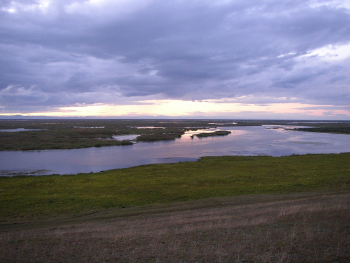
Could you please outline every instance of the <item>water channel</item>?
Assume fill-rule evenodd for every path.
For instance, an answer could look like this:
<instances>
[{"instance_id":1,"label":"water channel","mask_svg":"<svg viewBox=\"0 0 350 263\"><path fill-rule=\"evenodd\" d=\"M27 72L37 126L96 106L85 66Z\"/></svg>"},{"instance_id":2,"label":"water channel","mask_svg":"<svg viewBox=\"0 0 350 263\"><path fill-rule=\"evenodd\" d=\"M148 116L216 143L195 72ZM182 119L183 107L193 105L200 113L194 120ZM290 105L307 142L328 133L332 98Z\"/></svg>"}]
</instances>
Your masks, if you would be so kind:
<instances>
[{"instance_id":1,"label":"water channel","mask_svg":"<svg viewBox=\"0 0 350 263\"><path fill-rule=\"evenodd\" d=\"M259 155L282 156L296 154L321 153L335 153L350 152L350 135L302 132L267 126L249 126L245 127L220 127L220 130L228 130L233 132L226 136L220 136L201 138L191 138L194 132L188 132L180 138L173 141L164 141L148 143L137 143L127 146L119 146L64 150L22 151L0 151L0 176L29 175L70 174L85 173L157 163L168 163L184 161L194 161L203 156L213 156L236 155L255 156Z\"/></svg>"}]
</instances>

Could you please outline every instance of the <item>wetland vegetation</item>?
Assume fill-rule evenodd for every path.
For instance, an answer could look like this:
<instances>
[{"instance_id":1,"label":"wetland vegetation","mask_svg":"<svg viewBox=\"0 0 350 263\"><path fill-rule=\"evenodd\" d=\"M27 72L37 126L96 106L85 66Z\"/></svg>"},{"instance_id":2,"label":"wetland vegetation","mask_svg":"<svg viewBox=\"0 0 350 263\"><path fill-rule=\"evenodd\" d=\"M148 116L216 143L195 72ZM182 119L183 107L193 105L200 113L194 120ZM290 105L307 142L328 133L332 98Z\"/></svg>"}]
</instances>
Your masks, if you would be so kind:
<instances>
[{"instance_id":1,"label":"wetland vegetation","mask_svg":"<svg viewBox=\"0 0 350 263\"><path fill-rule=\"evenodd\" d=\"M313 124L311 124L311 127L305 128L300 128L294 129L298 131L316 132L329 133L346 134L350 134L350 123L348 122L340 122L338 123L322 123L317 125Z\"/></svg>"},{"instance_id":2,"label":"wetland vegetation","mask_svg":"<svg viewBox=\"0 0 350 263\"><path fill-rule=\"evenodd\" d=\"M227 135L231 133L230 131L217 131L213 132L208 132L196 134L194 135L200 138L204 137L219 136L223 136Z\"/></svg>"},{"instance_id":3,"label":"wetland vegetation","mask_svg":"<svg viewBox=\"0 0 350 263\"><path fill-rule=\"evenodd\" d=\"M117 208L203 199L211 197L293 192L334 189L348 189L350 185L350 153L343 154L305 155L288 156L284 157L252 156L205 157L195 162L189 162L166 164L146 165L124 169L111 170L99 173L82 174L61 176L57 175L17 177L0 177L0 221L49 217L69 213L78 213L102 209Z\"/></svg>"},{"instance_id":4,"label":"wetland vegetation","mask_svg":"<svg viewBox=\"0 0 350 263\"><path fill-rule=\"evenodd\" d=\"M206 121L189 121L183 120L179 121L139 120L55 120L0 120L0 130L4 130L0 134L0 150L34 150L57 149L67 149L108 146L123 145L129 145L133 143L128 140L123 141L113 140L113 136L119 135L140 134L136 141L144 141L173 140L179 137L187 130L189 126L198 127L209 126ZM17 128L27 129L16 132L5 132L5 130L19 129ZM162 129L157 128L162 126Z\"/></svg>"},{"instance_id":5,"label":"wetland vegetation","mask_svg":"<svg viewBox=\"0 0 350 263\"><path fill-rule=\"evenodd\" d=\"M350 166L350 153L342 154L301 155L278 157L259 156L253 157L234 156L218 157L206 157L196 162L149 165L90 174L32 177L0 177L0 262L209 262L349 262L350 230Z\"/></svg>"},{"instance_id":6,"label":"wetland vegetation","mask_svg":"<svg viewBox=\"0 0 350 263\"><path fill-rule=\"evenodd\" d=\"M44 120L0 120L0 130L27 129L16 132L0 132L0 150L35 150L58 149L67 149L124 145L131 145L132 141L128 140L121 141L113 139L113 136L122 135L138 134L140 135L136 140L139 142L151 142L163 140L173 140L180 137L187 131L208 128L227 126L259 126L268 124L271 125L293 125L308 126L308 128L302 127L295 130L314 132L328 132L350 134L350 122L346 121L334 122L318 122L296 121L268 120L214 120L176 120L126 120L116 119L112 120L96 119L46 119ZM221 135L223 131L210 134L205 134L199 135L199 137Z\"/></svg>"},{"instance_id":7,"label":"wetland vegetation","mask_svg":"<svg viewBox=\"0 0 350 263\"><path fill-rule=\"evenodd\" d=\"M189 162L147 165L101 172L70 175L0 177L0 262L261 262L350 262L350 230L350 153L336 154L312 154L277 157L265 156L236 156L204 157L195 162ZM120 141L111 139L117 135L141 134L136 141L172 140L181 136L185 131L222 126L293 125L306 126L297 129L306 131L348 133L350 122L250 121L166 120L0 120L0 129L42 129L38 131L0 132L0 150L57 149L93 147L132 144L130 140Z\"/></svg>"}]
</instances>

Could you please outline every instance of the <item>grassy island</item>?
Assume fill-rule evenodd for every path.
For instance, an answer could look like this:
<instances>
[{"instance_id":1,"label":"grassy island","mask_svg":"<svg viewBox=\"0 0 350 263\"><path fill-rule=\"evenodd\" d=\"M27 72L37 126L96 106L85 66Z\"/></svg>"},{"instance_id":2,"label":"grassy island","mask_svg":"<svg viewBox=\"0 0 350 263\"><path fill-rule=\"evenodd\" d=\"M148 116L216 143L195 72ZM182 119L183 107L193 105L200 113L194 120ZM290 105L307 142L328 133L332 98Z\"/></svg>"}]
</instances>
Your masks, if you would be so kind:
<instances>
[{"instance_id":1,"label":"grassy island","mask_svg":"<svg viewBox=\"0 0 350 263\"><path fill-rule=\"evenodd\" d=\"M181 137L184 133L184 131L180 132L168 133L160 133L146 134L138 136L137 139L138 142L147 142L164 141L173 140L177 138L181 138Z\"/></svg>"},{"instance_id":2,"label":"grassy island","mask_svg":"<svg viewBox=\"0 0 350 263\"><path fill-rule=\"evenodd\" d=\"M216 132L213 132L201 133L195 135L200 138L204 137L219 136L224 136L232 133L229 131L214 131Z\"/></svg>"}]
</instances>

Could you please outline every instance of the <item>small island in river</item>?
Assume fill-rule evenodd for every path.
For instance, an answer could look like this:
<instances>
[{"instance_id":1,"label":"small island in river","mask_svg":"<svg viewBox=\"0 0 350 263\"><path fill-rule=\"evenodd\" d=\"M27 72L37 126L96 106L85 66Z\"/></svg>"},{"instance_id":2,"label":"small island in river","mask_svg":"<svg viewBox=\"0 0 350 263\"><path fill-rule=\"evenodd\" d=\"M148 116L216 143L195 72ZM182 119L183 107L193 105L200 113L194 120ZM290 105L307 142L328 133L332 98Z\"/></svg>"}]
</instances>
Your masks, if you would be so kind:
<instances>
[{"instance_id":1,"label":"small island in river","mask_svg":"<svg viewBox=\"0 0 350 263\"><path fill-rule=\"evenodd\" d=\"M218 136L222 136L227 135L231 133L231 131L217 131L213 132L207 132L201 133L194 135L200 138L203 137Z\"/></svg>"}]
</instances>

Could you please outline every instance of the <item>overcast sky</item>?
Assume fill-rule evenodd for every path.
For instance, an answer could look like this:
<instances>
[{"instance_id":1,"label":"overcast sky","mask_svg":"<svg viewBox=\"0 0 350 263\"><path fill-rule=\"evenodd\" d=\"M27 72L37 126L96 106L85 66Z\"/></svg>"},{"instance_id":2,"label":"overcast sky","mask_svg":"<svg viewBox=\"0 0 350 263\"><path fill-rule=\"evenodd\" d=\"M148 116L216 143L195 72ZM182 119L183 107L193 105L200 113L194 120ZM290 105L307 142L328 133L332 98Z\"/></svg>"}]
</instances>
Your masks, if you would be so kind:
<instances>
[{"instance_id":1,"label":"overcast sky","mask_svg":"<svg viewBox=\"0 0 350 263\"><path fill-rule=\"evenodd\" d=\"M308 119L350 119L350 1L305 0L75 0L0 0L0 115L75 116L129 116L134 117L161 116L231 118L285 118Z\"/></svg>"}]
</instances>

